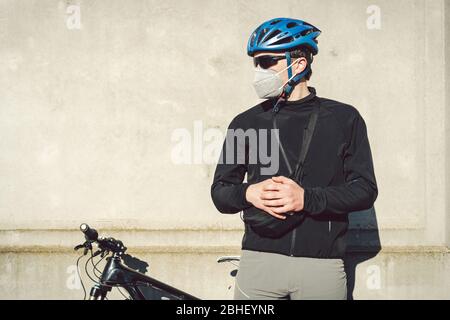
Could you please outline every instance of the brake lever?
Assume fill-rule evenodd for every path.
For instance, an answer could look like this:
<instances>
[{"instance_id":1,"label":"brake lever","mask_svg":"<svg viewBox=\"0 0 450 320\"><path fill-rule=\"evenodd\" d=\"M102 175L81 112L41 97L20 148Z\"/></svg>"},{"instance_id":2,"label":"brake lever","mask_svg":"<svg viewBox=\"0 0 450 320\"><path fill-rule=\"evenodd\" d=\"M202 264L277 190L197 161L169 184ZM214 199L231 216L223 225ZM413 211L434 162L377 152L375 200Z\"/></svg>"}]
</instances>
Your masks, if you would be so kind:
<instances>
[{"instance_id":1,"label":"brake lever","mask_svg":"<svg viewBox=\"0 0 450 320\"><path fill-rule=\"evenodd\" d=\"M75 251L79 251L77 250L84 248L83 255L88 255L86 254L90 251L88 250L92 250L92 243L90 241L86 241L85 243L78 245L75 247L74 248Z\"/></svg>"},{"instance_id":2,"label":"brake lever","mask_svg":"<svg viewBox=\"0 0 450 320\"><path fill-rule=\"evenodd\" d=\"M81 244L74 247L75 252L76 251L78 251L80 249L85 247L85 245L83 244Z\"/></svg>"},{"instance_id":3,"label":"brake lever","mask_svg":"<svg viewBox=\"0 0 450 320\"><path fill-rule=\"evenodd\" d=\"M95 257L103 253L103 251L101 250L97 250L93 255L93 257Z\"/></svg>"}]
</instances>

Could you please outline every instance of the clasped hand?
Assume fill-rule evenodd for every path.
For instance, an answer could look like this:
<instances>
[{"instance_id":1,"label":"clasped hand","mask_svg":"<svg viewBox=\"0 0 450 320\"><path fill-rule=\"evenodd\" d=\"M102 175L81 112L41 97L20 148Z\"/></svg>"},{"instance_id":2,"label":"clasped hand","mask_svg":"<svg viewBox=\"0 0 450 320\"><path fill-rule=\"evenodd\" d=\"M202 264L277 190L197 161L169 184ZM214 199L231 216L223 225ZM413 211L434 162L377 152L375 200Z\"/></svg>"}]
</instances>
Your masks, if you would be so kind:
<instances>
[{"instance_id":1,"label":"clasped hand","mask_svg":"<svg viewBox=\"0 0 450 320\"><path fill-rule=\"evenodd\" d=\"M298 212L304 209L304 189L293 180L282 176L278 177L274 177L248 187L246 193L246 200L256 207L279 219L286 219L286 213L293 212Z\"/></svg>"}]
</instances>

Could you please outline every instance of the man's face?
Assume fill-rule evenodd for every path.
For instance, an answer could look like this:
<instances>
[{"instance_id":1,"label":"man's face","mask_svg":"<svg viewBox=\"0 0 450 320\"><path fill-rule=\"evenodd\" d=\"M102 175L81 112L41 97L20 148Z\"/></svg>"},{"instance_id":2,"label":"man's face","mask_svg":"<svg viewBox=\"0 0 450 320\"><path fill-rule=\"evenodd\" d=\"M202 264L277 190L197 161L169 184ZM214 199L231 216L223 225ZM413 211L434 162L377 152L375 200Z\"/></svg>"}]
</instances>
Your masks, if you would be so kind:
<instances>
[{"instance_id":1,"label":"man's face","mask_svg":"<svg viewBox=\"0 0 450 320\"><path fill-rule=\"evenodd\" d=\"M284 83L288 83L288 74L287 70L281 72L283 70L288 67L287 63L287 59L281 59L283 60L278 60L276 64L268 68L269 69L277 72L277 73L281 71L280 76ZM292 65L293 75L301 73L306 67L307 62L305 58L293 58L291 61ZM281 53L271 52L265 52L263 53L258 53L254 55L254 57L267 56L285 57L285 54Z\"/></svg>"}]
</instances>

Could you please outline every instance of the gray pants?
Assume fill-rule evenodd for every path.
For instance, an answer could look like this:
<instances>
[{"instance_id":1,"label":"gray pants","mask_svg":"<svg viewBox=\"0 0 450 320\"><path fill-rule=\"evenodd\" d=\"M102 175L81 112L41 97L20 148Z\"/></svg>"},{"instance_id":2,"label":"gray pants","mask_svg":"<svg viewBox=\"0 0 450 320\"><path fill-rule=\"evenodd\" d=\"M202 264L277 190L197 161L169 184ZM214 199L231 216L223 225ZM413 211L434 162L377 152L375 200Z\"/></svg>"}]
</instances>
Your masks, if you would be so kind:
<instances>
[{"instance_id":1,"label":"gray pants","mask_svg":"<svg viewBox=\"0 0 450 320\"><path fill-rule=\"evenodd\" d=\"M234 295L234 300L263 300L280 299L303 300L345 300L347 297L347 280L342 259L321 259L285 256L286 255L246 250L242 250L241 259L235 282Z\"/></svg>"}]
</instances>

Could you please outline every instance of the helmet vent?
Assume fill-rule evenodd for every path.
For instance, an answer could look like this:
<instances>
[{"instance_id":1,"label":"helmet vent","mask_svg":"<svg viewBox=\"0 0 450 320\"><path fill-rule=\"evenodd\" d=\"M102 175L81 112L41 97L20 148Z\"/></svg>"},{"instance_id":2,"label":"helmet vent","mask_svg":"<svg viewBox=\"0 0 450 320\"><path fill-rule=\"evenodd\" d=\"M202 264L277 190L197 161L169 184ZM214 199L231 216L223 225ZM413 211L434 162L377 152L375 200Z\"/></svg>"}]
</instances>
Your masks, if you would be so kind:
<instances>
[{"instance_id":1,"label":"helmet vent","mask_svg":"<svg viewBox=\"0 0 450 320\"><path fill-rule=\"evenodd\" d=\"M298 24L294 22L291 22L287 24L287 28L293 28L297 26L298 26Z\"/></svg>"},{"instance_id":2,"label":"helmet vent","mask_svg":"<svg viewBox=\"0 0 450 320\"><path fill-rule=\"evenodd\" d=\"M274 25L280 22L282 20L274 20L274 21L270 23L270 25Z\"/></svg>"},{"instance_id":3,"label":"helmet vent","mask_svg":"<svg viewBox=\"0 0 450 320\"><path fill-rule=\"evenodd\" d=\"M266 34L269 30L270 29L265 28L267 29L263 29L260 34L257 40L257 43L260 43L262 39Z\"/></svg>"},{"instance_id":4,"label":"helmet vent","mask_svg":"<svg viewBox=\"0 0 450 320\"><path fill-rule=\"evenodd\" d=\"M282 32L279 30L274 30L268 37L268 39L271 39L277 36L280 36L278 35Z\"/></svg>"},{"instance_id":5,"label":"helmet vent","mask_svg":"<svg viewBox=\"0 0 450 320\"><path fill-rule=\"evenodd\" d=\"M279 45L289 43L293 41L293 37L288 37L284 38L272 44L275 45Z\"/></svg>"},{"instance_id":6,"label":"helmet vent","mask_svg":"<svg viewBox=\"0 0 450 320\"><path fill-rule=\"evenodd\" d=\"M300 33L302 36L305 36L313 32L313 30L309 29L310 30L305 30Z\"/></svg>"}]
</instances>

